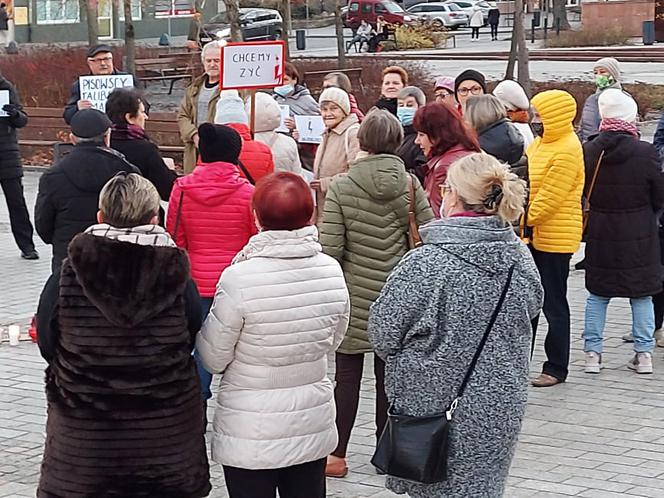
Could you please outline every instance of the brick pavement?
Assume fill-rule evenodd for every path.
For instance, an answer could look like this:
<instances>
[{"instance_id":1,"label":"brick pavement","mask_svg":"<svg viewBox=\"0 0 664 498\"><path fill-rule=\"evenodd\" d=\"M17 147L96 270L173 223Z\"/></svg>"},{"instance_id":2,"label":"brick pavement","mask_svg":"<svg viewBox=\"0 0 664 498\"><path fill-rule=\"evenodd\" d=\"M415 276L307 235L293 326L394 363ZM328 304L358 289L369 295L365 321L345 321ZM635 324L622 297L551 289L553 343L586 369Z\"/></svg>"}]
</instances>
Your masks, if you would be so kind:
<instances>
[{"instance_id":1,"label":"brick pavement","mask_svg":"<svg viewBox=\"0 0 664 498\"><path fill-rule=\"evenodd\" d=\"M605 370L598 376L587 376L582 371L581 333L585 300L582 272L573 272L570 281L570 297L573 319L573 362L568 383L549 390L531 390L527 413L506 495L511 498L529 498L575 496L592 498L635 497L664 497L664 350L657 351L655 357L655 375L637 376L624 367L632 353L629 345L622 344L620 337L630 327L630 313L627 300L616 300L610 307L606 333ZM23 497L34 496L41 458L45 417L45 404L43 390L43 363L34 344L24 342L12 349L6 343L0 344L0 497ZM17 322L25 326L35 309L40 289L48 275L50 251L42 245L37 245L43 257L38 263L21 260L10 233L4 198L0 197L0 327ZM363 382L360 411L350 447L350 473L345 480L328 480L329 497L358 498L362 497L385 498L397 496L383 489L384 478L376 475L369 463L374 444L371 381L367 376ZM213 465L212 470L214 489L210 496L217 498L226 497L219 465ZM38 173L28 173L25 179L28 203L33 208L38 179ZM541 366L542 347L540 338L532 368L534 373Z\"/></svg>"}]
</instances>

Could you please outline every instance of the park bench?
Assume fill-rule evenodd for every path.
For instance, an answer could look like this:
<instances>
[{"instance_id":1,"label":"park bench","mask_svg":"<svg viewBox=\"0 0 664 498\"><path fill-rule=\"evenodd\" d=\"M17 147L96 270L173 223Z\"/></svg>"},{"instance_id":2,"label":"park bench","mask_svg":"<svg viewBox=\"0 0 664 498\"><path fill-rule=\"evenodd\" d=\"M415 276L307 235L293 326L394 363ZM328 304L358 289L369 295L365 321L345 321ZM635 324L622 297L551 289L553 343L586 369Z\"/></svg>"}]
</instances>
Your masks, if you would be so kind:
<instances>
[{"instance_id":1,"label":"park bench","mask_svg":"<svg viewBox=\"0 0 664 498\"><path fill-rule=\"evenodd\" d=\"M350 80L351 84L354 89L358 88L362 93L365 91L361 75L362 73L362 68L351 68L347 69L334 69L319 71L309 71L304 73L304 82L309 89L311 91L317 94L322 86L323 79L328 74L332 72L338 72L346 74Z\"/></svg>"},{"instance_id":2,"label":"park bench","mask_svg":"<svg viewBox=\"0 0 664 498\"><path fill-rule=\"evenodd\" d=\"M194 52L190 53L182 53L177 55L165 54L159 54L168 56L146 59L138 59L135 61L136 73L137 78L146 88L148 82L153 81L170 82L169 95L172 93L175 82L182 80L189 80L202 73L202 66L199 55Z\"/></svg>"}]
</instances>

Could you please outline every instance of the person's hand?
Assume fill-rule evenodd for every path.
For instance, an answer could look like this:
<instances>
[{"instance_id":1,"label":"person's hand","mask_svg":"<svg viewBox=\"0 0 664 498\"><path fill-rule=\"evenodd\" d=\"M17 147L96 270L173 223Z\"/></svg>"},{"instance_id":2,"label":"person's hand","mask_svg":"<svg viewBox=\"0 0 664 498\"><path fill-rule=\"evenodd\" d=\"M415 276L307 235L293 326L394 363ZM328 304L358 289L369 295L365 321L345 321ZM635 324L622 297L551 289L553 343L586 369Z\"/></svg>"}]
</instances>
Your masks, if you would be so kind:
<instances>
[{"instance_id":1,"label":"person's hand","mask_svg":"<svg viewBox=\"0 0 664 498\"><path fill-rule=\"evenodd\" d=\"M77 106L78 110L88 109L92 108L92 102L88 100L80 100L77 102Z\"/></svg>"},{"instance_id":2,"label":"person's hand","mask_svg":"<svg viewBox=\"0 0 664 498\"><path fill-rule=\"evenodd\" d=\"M164 157L163 160L169 170L175 170L175 164L173 159L172 158Z\"/></svg>"},{"instance_id":3,"label":"person's hand","mask_svg":"<svg viewBox=\"0 0 664 498\"><path fill-rule=\"evenodd\" d=\"M299 131L296 129L295 128L292 132L292 138L297 142L299 142L300 136Z\"/></svg>"},{"instance_id":4,"label":"person's hand","mask_svg":"<svg viewBox=\"0 0 664 498\"><path fill-rule=\"evenodd\" d=\"M294 118L290 117L288 117L284 119L284 123L288 129L292 131L293 130L295 129L295 122Z\"/></svg>"},{"instance_id":5,"label":"person's hand","mask_svg":"<svg viewBox=\"0 0 664 498\"><path fill-rule=\"evenodd\" d=\"M199 144L199 136L197 132L192 138L192 140L196 148L198 148Z\"/></svg>"},{"instance_id":6,"label":"person's hand","mask_svg":"<svg viewBox=\"0 0 664 498\"><path fill-rule=\"evenodd\" d=\"M319 179L311 181L310 184L310 188L313 190L317 191L321 191L321 183L320 179Z\"/></svg>"},{"instance_id":7,"label":"person's hand","mask_svg":"<svg viewBox=\"0 0 664 498\"><path fill-rule=\"evenodd\" d=\"M18 115L20 110L20 106L16 104L10 104L12 103L8 104L5 104L2 108L3 111L10 117L14 117Z\"/></svg>"}]
</instances>

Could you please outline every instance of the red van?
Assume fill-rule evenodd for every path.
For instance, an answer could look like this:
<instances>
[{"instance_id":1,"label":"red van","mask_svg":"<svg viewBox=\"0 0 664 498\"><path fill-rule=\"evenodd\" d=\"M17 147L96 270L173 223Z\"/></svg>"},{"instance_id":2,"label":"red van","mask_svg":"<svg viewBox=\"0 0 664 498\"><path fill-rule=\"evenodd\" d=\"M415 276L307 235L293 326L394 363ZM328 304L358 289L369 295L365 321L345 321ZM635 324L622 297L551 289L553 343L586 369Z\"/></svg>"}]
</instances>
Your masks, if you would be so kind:
<instances>
[{"instance_id":1,"label":"red van","mask_svg":"<svg viewBox=\"0 0 664 498\"><path fill-rule=\"evenodd\" d=\"M347 22L347 26L355 31L363 19L375 28L378 16L382 16L387 23L394 24L401 24L408 23L416 19L407 12L398 4L392 0L350 0L348 5Z\"/></svg>"}]
</instances>

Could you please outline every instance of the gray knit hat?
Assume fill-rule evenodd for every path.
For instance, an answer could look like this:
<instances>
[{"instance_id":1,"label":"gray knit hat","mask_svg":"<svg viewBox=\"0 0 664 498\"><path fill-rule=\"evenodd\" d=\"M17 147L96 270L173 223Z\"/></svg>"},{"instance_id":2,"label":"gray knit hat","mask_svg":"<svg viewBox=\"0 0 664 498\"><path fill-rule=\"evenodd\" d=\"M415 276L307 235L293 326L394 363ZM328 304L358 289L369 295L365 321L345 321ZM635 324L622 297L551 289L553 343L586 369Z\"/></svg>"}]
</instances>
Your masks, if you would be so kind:
<instances>
[{"instance_id":1,"label":"gray knit hat","mask_svg":"<svg viewBox=\"0 0 664 498\"><path fill-rule=\"evenodd\" d=\"M621 73L619 61L614 58L610 57L606 57L598 60L594 65L593 69L602 68L606 69L616 82L620 81L621 77Z\"/></svg>"}]
</instances>

